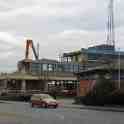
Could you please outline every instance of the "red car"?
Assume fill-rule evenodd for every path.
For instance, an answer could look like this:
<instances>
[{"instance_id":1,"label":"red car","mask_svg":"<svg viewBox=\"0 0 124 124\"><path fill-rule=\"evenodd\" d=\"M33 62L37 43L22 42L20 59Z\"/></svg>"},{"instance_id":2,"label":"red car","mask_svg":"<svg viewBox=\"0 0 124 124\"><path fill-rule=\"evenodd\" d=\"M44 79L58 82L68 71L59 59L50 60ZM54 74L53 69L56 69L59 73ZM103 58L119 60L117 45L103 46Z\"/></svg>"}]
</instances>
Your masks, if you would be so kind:
<instances>
[{"instance_id":1,"label":"red car","mask_svg":"<svg viewBox=\"0 0 124 124\"><path fill-rule=\"evenodd\" d=\"M58 103L54 98L47 94L34 94L33 96L32 94L31 101L31 106L34 107L36 106L45 108L52 107L57 108L58 107Z\"/></svg>"},{"instance_id":2,"label":"red car","mask_svg":"<svg viewBox=\"0 0 124 124\"><path fill-rule=\"evenodd\" d=\"M76 96L76 90L63 90L62 93L66 96Z\"/></svg>"}]
</instances>

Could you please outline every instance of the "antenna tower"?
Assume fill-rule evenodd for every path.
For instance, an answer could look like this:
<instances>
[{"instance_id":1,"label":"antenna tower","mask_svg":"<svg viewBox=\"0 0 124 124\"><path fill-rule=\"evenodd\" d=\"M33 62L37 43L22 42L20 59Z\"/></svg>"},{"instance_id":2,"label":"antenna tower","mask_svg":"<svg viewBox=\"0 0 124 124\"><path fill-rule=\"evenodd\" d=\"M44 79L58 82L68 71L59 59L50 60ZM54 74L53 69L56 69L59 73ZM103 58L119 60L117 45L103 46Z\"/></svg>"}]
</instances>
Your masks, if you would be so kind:
<instances>
[{"instance_id":1,"label":"antenna tower","mask_svg":"<svg viewBox=\"0 0 124 124\"><path fill-rule=\"evenodd\" d=\"M107 24L108 22L107 27L107 31L108 29L107 34L107 45L110 45L114 47L115 49L115 31L114 18L114 0L110 0L109 2L108 11L108 20Z\"/></svg>"}]
</instances>

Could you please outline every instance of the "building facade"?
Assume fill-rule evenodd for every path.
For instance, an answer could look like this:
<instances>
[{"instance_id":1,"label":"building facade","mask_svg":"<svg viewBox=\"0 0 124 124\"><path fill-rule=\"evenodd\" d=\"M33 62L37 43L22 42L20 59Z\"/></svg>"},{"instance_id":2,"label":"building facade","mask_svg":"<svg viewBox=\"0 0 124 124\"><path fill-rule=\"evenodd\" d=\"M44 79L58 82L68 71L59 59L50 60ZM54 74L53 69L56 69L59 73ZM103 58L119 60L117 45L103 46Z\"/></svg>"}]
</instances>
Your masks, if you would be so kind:
<instances>
[{"instance_id":1,"label":"building facade","mask_svg":"<svg viewBox=\"0 0 124 124\"><path fill-rule=\"evenodd\" d=\"M77 51L68 53L64 53L63 56L63 61L67 62L68 63L72 62L79 63L84 65L84 69L86 69L92 67L99 66L107 63L108 62L113 62L114 60L117 61L120 56L121 61L122 60L124 60L124 52L116 51L114 47L115 46L106 45L102 44L104 45L101 45L90 47L87 49L82 48L80 51Z\"/></svg>"},{"instance_id":2,"label":"building facade","mask_svg":"<svg viewBox=\"0 0 124 124\"><path fill-rule=\"evenodd\" d=\"M82 96L84 97L91 91L92 91L96 84L98 79L102 76L103 77L106 79L110 79L112 81L115 88L115 92L116 90L115 94L117 92L124 95L124 68L120 68L122 69L120 70L117 69L119 68L114 68L110 70L110 68L106 66L107 67L95 68L91 68L93 69L82 71L84 72L77 73L78 78L80 82L79 85L78 92L78 96ZM119 72L119 70L120 71L120 75ZM113 92L114 94L114 91Z\"/></svg>"},{"instance_id":3,"label":"building facade","mask_svg":"<svg viewBox=\"0 0 124 124\"><path fill-rule=\"evenodd\" d=\"M24 61L26 60L19 61L18 64L18 70L20 71L24 71L24 70L29 73L36 74L40 75L41 74L44 72L63 72L74 73L79 72L83 70L83 65L78 63L70 62L71 63L64 62L60 62L56 60L44 59L40 59L42 60L35 60L35 61L33 60L27 63L27 62ZM29 66L26 66L27 65Z\"/></svg>"}]
</instances>

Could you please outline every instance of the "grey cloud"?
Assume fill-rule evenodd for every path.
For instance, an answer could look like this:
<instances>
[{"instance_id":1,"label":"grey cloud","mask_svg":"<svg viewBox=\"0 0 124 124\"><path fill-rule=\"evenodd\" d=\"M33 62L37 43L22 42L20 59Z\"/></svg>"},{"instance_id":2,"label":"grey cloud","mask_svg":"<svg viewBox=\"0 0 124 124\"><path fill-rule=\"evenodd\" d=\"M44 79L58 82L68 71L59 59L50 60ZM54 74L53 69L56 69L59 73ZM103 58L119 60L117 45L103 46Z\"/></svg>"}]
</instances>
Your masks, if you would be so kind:
<instances>
[{"instance_id":1,"label":"grey cloud","mask_svg":"<svg viewBox=\"0 0 124 124\"><path fill-rule=\"evenodd\" d=\"M71 51L80 49L82 47L88 47L89 45L93 45L103 43L105 43L106 39L106 33L107 11L107 6L108 0L51 0L1 0L0 7L0 32L4 32L0 34L0 57L1 55L0 64L1 70L7 70L16 69L16 65L17 61L24 58L25 48L25 38L32 38L35 43L40 42L40 57L47 57L52 58L57 60L59 53ZM116 36L117 41L116 45L121 44L121 46L124 46L123 43L124 38L123 36L124 28L123 30L124 24L124 15L123 17L124 2L120 0L120 3L115 2L115 15L116 19L115 19L117 31Z\"/></svg>"}]
</instances>

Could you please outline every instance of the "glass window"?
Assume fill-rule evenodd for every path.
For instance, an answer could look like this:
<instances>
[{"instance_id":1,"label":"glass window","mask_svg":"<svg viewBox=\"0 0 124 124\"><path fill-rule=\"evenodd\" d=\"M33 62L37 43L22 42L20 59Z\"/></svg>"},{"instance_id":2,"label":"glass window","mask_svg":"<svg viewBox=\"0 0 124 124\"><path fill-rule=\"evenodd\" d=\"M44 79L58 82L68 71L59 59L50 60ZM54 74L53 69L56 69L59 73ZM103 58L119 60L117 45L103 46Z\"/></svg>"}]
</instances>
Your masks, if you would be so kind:
<instances>
[{"instance_id":1,"label":"glass window","mask_svg":"<svg viewBox=\"0 0 124 124\"><path fill-rule=\"evenodd\" d=\"M47 64L43 64L43 71L47 71Z\"/></svg>"}]
</instances>

